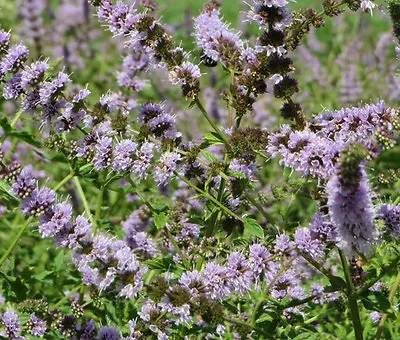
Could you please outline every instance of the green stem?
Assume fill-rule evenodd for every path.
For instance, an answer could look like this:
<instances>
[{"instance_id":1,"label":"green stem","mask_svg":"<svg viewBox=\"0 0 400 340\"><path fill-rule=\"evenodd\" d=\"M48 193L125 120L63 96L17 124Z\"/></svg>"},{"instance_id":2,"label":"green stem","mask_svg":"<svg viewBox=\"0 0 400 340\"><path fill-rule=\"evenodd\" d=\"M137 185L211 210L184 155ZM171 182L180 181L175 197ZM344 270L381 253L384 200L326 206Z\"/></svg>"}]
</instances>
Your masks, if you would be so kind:
<instances>
[{"instance_id":1,"label":"green stem","mask_svg":"<svg viewBox=\"0 0 400 340\"><path fill-rule=\"evenodd\" d=\"M348 302L354 330L355 334L355 340L363 340L363 330L360 318L357 301L357 296L354 292L354 288L352 282L350 270L347 259L343 253L339 248L338 250L343 269L347 286L347 290L346 294L348 298Z\"/></svg>"},{"instance_id":2,"label":"green stem","mask_svg":"<svg viewBox=\"0 0 400 340\"><path fill-rule=\"evenodd\" d=\"M83 286L82 284L74 288L66 295L57 302L54 306L56 308L60 306L66 301L76 292L80 290Z\"/></svg>"},{"instance_id":3,"label":"green stem","mask_svg":"<svg viewBox=\"0 0 400 340\"><path fill-rule=\"evenodd\" d=\"M220 211L219 211L215 213L214 220L210 223L205 232L205 234L208 238L209 237L213 235L216 228L216 226L219 220L220 215ZM218 193L217 200L222 203L225 186L226 180L222 177L221 179L219 188Z\"/></svg>"},{"instance_id":4,"label":"green stem","mask_svg":"<svg viewBox=\"0 0 400 340\"><path fill-rule=\"evenodd\" d=\"M332 10L340 7L346 4L346 1L342 1L335 4L331 7ZM316 19L321 18L325 15L325 11L323 9L322 11L318 13L314 18L313 16L313 20L318 20ZM287 38L288 40L292 38L294 32L295 34L298 32L290 31L288 34ZM304 28L307 27L308 24L310 24L310 20L305 20L302 25ZM301 29L300 27L299 29Z\"/></svg>"},{"instance_id":5,"label":"green stem","mask_svg":"<svg viewBox=\"0 0 400 340\"><path fill-rule=\"evenodd\" d=\"M370 286L371 287L377 282L381 280L383 276L384 276L390 271L394 268L397 268L400 263L400 257L399 255L396 259L389 264L380 269L380 275L376 276L366 284L354 292L359 296L362 295L369 290Z\"/></svg>"},{"instance_id":6,"label":"green stem","mask_svg":"<svg viewBox=\"0 0 400 340\"><path fill-rule=\"evenodd\" d=\"M76 175L73 179L79 195L80 199L81 199L84 206L85 211L92 225L95 226L95 223L87 200L78 177Z\"/></svg>"},{"instance_id":7,"label":"green stem","mask_svg":"<svg viewBox=\"0 0 400 340\"><path fill-rule=\"evenodd\" d=\"M0 259L0 266L4 263L17 244L20 239L27 228L31 222L33 218L31 215L26 221L24 225L19 231L15 237L12 243L9 247L5 253ZM54 187L53 190L56 191L64 184L70 180L73 176L74 175L70 174L67 176ZM20 216L21 215L17 214L13 222L13 226L15 226L19 221Z\"/></svg>"},{"instance_id":8,"label":"green stem","mask_svg":"<svg viewBox=\"0 0 400 340\"><path fill-rule=\"evenodd\" d=\"M169 240L180 257L184 265L187 270L191 270L190 264L184 255L182 251L167 227L163 228L166 232L167 236Z\"/></svg>"},{"instance_id":9,"label":"green stem","mask_svg":"<svg viewBox=\"0 0 400 340\"><path fill-rule=\"evenodd\" d=\"M229 129L233 127L233 117L232 106L230 100L227 102L228 118L228 127ZM230 84L231 82L231 86L234 86L234 80L235 78L234 71L231 70L230 73L231 79Z\"/></svg>"},{"instance_id":10,"label":"green stem","mask_svg":"<svg viewBox=\"0 0 400 340\"><path fill-rule=\"evenodd\" d=\"M243 321L231 319L226 317L224 317L224 320L235 325L242 326L243 326L249 329L253 329L259 334L261 334L269 338L271 337L271 334L268 333L259 327L253 326Z\"/></svg>"},{"instance_id":11,"label":"green stem","mask_svg":"<svg viewBox=\"0 0 400 340\"><path fill-rule=\"evenodd\" d=\"M259 334L261 334L267 337L267 338L271 338L271 334L268 333L259 327L253 326L243 321L233 319L226 317L224 317L224 320L228 322L236 325L243 326L249 329L253 329L255 331Z\"/></svg>"},{"instance_id":12,"label":"green stem","mask_svg":"<svg viewBox=\"0 0 400 340\"><path fill-rule=\"evenodd\" d=\"M262 305L265 299L265 296L264 291L261 290L261 292L258 303L257 304L254 309L253 313L252 320L251 324L254 326L256 324L257 320L257 316L258 312Z\"/></svg>"},{"instance_id":13,"label":"green stem","mask_svg":"<svg viewBox=\"0 0 400 340\"><path fill-rule=\"evenodd\" d=\"M226 144L228 142L225 136L215 124L207 112L202 105L197 97L194 100L198 108L199 108L203 115L214 130L223 140Z\"/></svg>"},{"instance_id":14,"label":"green stem","mask_svg":"<svg viewBox=\"0 0 400 340\"><path fill-rule=\"evenodd\" d=\"M182 176L175 172L175 176L176 176L195 190L200 193L218 206L227 213L227 214L244 223L244 219L239 216L233 212L208 193L199 188L189 181Z\"/></svg>"},{"instance_id":15,"label":"green stem","mask_svg":"<svg viewBox=\"0 0 400 340\"><path fill-rule=\"evenodd\" d=\"M91 304L93 301L91 298L90 300L89 300L80 306L83 308Z\"/></svg>"},{"instance_id":16,"label":"green stem","mask_svg":"<svg viewBox=\"0 0 400 340\"><path fill-rule=\"evenodd\" d=\"M336 281L335 280L335 276L333 275L321 265L316 261L310 257L307 253L301 252L300 253L304 259L308 262L315 268L324 275L332 282Z\"/></svg>"},{"instance_id":17,"label":"green stem","mask_svg":"<svg viewBox=\"0 0 400 340\"><path fill-rule=\"evenodd\" d=\"M32 216L28 218L23 226L24 227L21 227L11 244L3 255L0 259L0 267L1 267L13 250L22 236L25 231L28 227L29 225L32 221L33 217Z\"/></svg>"},{"instance_id":18,"label":"green stem","mask_svg":"<svg viewBox=\"0 0 400 340\"><path fill-rule=\"evenodd\" d=\"M316 321L320 318L320 315L315 315L315 316L309 319L304 321L304 325L305 324L307 325L312 323Z\"/></svg>"},{"instance_id":19,"label":"green stem","mask_svg":"<svg viewBox=\"0 0 400 340\"><path fill-rule=\"evenodd\" d=\"M394 297L395 296L400 285L400 272L398 272L394 283L389 293L389 297L388 298L391 303ZM382 316L382 317L378 326L376 334L374 338L376 340L380 339L384 329L384 325L388 315L389 314L385 313Z\"/></svg>"},{"instance_id":20,"label":"green stem","mask_svg":"<svg viewBox=\"0 0 400 340\"><path fill-rule=\"evenodd\" d=\"M268 222L269 217L263 208L250 194L246 193L244 195L246 199L250 201L264 217Z\"/></svg>"},{"instance_id":21,"label":"green stem","mask_svg":"<svg viewBox=\"0 0 400 340\"><path fill-rule=\"evenodd\" d=\"M95 225L93 231L94 232L96 231L98 226L99 226L99 220L100 218L102 205L104 192L104 188L102 187L101 186L97 199L95 214L94 218L95 222Z\"/></svg>"},{"instance_id":22,"label":"green stem","mask_svg":"<svg viewBox=\"0 0 400 340\"><path fill-rule=\"evenodd\" d=\"M53 189L54 191L58 191L62 186L71 180L74 176L74 175L75 174L71 173L68 175L56 185Z\"/></svg>"},{"instance_id":23,"label":"green stem","mask_svg":"<svg viewBox=\"0 0 400 340\"><path fill-rule=\"evenodd\" d=\"M13 120L11 121L10 125L11 127L15 127L16 124L20 118L23 112L23 111L21 108L16 114Z\"/></svg>"},{"instance_id":24,"label":"green stem","mask_svg":"<svg viewBox=\"0 0 400 340\"><path fill-rule=\"evenodd\" d=\"M190 270L190 264L184 255L178 244L176 242L173 236L170 232L166 225L164 229L169 240L180 257L181 258L184 265L187 270ZM157 212L146 198L136 189L136 193L148 208L153 212ZM130 178L130 182L133 187L135 187L133 182Z\"/></svg>"}]
</instances>

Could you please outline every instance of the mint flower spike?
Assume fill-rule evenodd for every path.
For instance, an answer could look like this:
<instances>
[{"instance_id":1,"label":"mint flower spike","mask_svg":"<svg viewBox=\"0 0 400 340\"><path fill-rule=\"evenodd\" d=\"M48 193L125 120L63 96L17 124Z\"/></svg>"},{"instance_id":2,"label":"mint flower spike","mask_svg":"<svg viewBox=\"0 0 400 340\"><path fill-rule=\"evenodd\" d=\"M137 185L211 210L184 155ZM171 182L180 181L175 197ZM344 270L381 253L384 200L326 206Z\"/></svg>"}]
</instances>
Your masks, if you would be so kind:
<instances>
[{"instance_id":1,"label":"mint flower spike","mask_svg":"<svg viewBox=\"0 0 400 340\"><path fill-rule=\"evenodd\" d=\"M218 8L212 8L212 5L207 8L207 3L203 11L194 21L195 34L197 45L202 51L204 56L209 59L209 62L216 62L220 61L228 68L235 68L235 55L237 59L242 53L244 44L239 37L239 33L233 31L229 29L227 24L223 23L220 18L220 12Z\"/></svg>"},{"instance_id":2,"label":"mint flower spike","mask_svg":"<svg viewBox=\"0 0 400 340\"><path fill-rule=\"evenodd\" d=\"M47 328L46 323L45 321L39 318L33 312L30 317L28 321L29 328L30 330L30 334L34 335L35 336L43 337L45 334Z\"/></svg>"},{"instance_id":3,"label":"mint flower spike","mask_svg":"<svg viewBox=\"0 0 400 340\"><path fill-rule=\"evenodd\" d=\"M5 336L10 339L21 339L19 340L25 339L25 338L19 335L22 329L21 328L20 321L18 315L13 311L6 311L1 315L1 319L5 327Z\"/></svg>"},{"instance_id":4,"label":"mint flower spike","mask_svg":"<svg viewBox=\"0 0 400 340\"><path fill-rule=\"evenodd\" d=\"M400 237L400 205L387 204L383 204L379 209L377 215L377 219L382 220L384 223L386 230L389 234L391 236L396 238Z\"/></svg>"},{"instance_id":5,"label":"mint flower spike","mask_svg":"<svg viewBox=\"0 0 400 340\"><path fill-rule=\"evenodd\" d=\"M352 256L357 252L367 255L369 254L371 246L377 244L379 240L379 236L377 228L374 221L376 214L372 202L372 192L365 169L364 165L360 162L365 153L359 145L355 145L346 150L342 157L342 162L337 171L328 182L326 186L328 197L328 203L329 213L333 226L337 229L338 235L338 245L348 256Z\"/></svg>"}]
</instances>

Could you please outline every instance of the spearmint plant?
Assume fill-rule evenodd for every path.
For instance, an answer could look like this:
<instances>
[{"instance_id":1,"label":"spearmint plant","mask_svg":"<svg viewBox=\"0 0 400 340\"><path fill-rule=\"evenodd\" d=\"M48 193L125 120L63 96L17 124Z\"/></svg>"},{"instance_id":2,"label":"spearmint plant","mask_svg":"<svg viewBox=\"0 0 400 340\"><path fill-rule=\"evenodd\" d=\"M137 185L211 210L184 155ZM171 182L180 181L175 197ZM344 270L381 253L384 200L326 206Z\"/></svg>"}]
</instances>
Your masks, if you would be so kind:
<instances>
[{"instance_id":1,"label":"spearmint plant","mask_svg":"<svg viewBox=\"0 0 400 340\"><path fill-rule=\"evenodd\" d=\"M263 0L221 2L216 0L190 2L89 0L28 0L1 4L0 57L0 337L10 339L265 339L395 339L399 337L400 233L399 107L400 82L397 76L400 32L400 1L338 0L311 1Z\"/></svg>"}]
</instances>

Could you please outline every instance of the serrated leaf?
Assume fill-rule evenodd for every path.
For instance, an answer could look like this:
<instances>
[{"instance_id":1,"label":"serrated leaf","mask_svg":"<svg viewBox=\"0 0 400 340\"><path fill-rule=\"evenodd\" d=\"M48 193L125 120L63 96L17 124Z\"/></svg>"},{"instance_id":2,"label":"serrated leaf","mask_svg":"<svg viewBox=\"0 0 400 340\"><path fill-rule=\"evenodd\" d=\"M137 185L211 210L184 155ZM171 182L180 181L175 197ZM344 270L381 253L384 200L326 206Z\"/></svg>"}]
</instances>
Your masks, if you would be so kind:
<instances>
[{"instance_id":1,"label":"serrated leaf","mask_svg":"<svg viewBox=\"0 0 400 340\"><path fill-rule=\"evenodd\" d=\"M39 141L35 140L35 138L27 132L25 131L20 131L13 128L11 126L8 122L7 118L5 117L0 119L0 125L3 129L6 136L13 136L26 142L27 143L32 145L36 147L40 147L41 143Z\"/></svg>"},{"instance_id":2,"label":"serrated leaf","mask_svg":"<svg viewBox=\"0 0 400 340\"><path fill-rule=\"evenodd\" d=\"M251 218L245 218L244 223L244 229L243 236L246 238L263 238L264 236L264 232L263 228L259 225L255 219Z\"/></svg>"},{"instance_id":3,"label":"serrated leaf","mask_svg":"<svg viewBox=\"0 0 400 340\"><path fill-rule=\"evenodd\" d=\"M111 321L118 321L117 312L116 314L116 309L113 302L109 301L106 301L104 305L107 312L106 318L110 320Z\"/></svg>"},{"instance_id":4,"label":"serrated leaf","mask_svg":"<svg viewBox=\"0 0 400 340\"><path fill-rule=\"evenodd\" d=\"M168 207L169 199L165 197L159 196L160 197L155 197L151 199L151 206L157 211L163 211L167 209Z\"/></svg>"},{"instance_id":5,"label":"serrated leaf","mask_svg":"<svg viewBox=\"0 0 400 340\"><path fill-rule=\"evenodd\" d=\"M343 288L347 287L346 283L341 277L335 276L331 276L329 279L329 280L331 284L334 289Z\"/></svg>"},{"instance_id":6,"label":"serrated leaf","mask_svg":"<svg viewBox=\"0 0 400 340\"><path fill-rule=\"evenodd\" d=\"M226 174L229 176L240 179L247 179L247 177L242 172L234 170L228 170L227 169Z\"/></svg>"},{"instance_id":7,"label":"serrated leaf","mask_svg":"<svg viewBox=\"0 0 400 340\"><path fill-rule=\"evenodd\" d=\"M124 177L126 175L122 173L120 174L113 175L106 179L104 185L104 187L106 187L112 183Z\"/></svg>"},{"instance_id":8,"label":"serrated leaf","mask_svg":"<svg viewBox=\"0 0 400 340\"><path fill-rule=\"evenodd\" d=\"M216 162L218 159L213 155L207 151L205 150L201 150L200 152L206 160L210 162L211 163Z\"/></svg>"},{"instance_id":9,"label":"serrated leaf","mask_svg":"<svg viewBox=\"0 0 400 340\"><path fill-rule=\"evenodd\" d=\"M209 146L219 144L224 144L224 142L222 138L215 132L209 132L205 134L204 138L205 142L203 142L200 146L201 149L207 148Z\"/></svg>"},{"instance_id":10,"label":"serrated leaf","mask_svg":"<svg viewBox=\"0 0 400 340\"><path fill-rule=\"evenodd\" d=\"M153 269L161 270L165 271L169 270L171 265L173 264L172 257L161 257L163 258L158 258L152 259L146 262L147 267L152 270Z\"/></svg>"},{"instance_id":11,"label":"serrated leaf","mask_svg":"<svg viewBox=\"0 0 400 340\"><path fill-rule=\"evenodd\" d=\"M361 296L361 300L365 308L369 310L385 313L391 312L391 305L389 300L387 296L381 292L373 291L369 291L365 294Z\"/></svg>"},{"instance_id":12,"label":"serrated leaf","mask_svg":"<svg viewBox=\"0 0 400 340\"><path fill-rule=\"evenodd\" d=\"M11 187L7 182L0 180L0 191L9 194L9 192L11 188Z\"/></svg>"},{"instance_id":13,"label":"serrated leaf","mask_svg":"<svg viewBox=\"0 0 400 340\"><path fill-rule=\"evenodd\" d=\"M21 131L13 130L8 133L9 136L13 136L24 141L29 144L39 148L41 147L41 143L38 141L34 139L34 137L27 132L25 131Z\"/></svg>"},{"instance_id":14,"label":"serrated leaf","mask_svg":"<svg viewBox=\"0 0 400 340\"><path fill-rule=\"evenodd\" d=\"M7 183L4 181L0 181L0 202L2 202L4 204L8 203L8 202L15 205L18 203L18 198L15 196L10 192L11 186Z\"/></svg>"},{"instance_id":15,"label":"serrated leaf","mask_svg":"<svg viewBox=\"0 0 400 340\"><path fill-rule=\"evenodd\" d=\"M267 322L271 322L273 319L273 317L271 315L267 314L263 314L261 317L256 320L256 324Z\"/></svg>"},{"instance_id":16,"label":"serrated leaf","mask_svg":"<svg viewBox=\"0 0 400 340\"><path fill-rule=\"evenodd\" d=\"M250 242L248 239L240 238L238 238L233 240L233 244L237 246L249 246Z\"/></svg>"},{"instance_id":17,"label":"serrated leaf","mask_svg":"<svg viewBox=\"0 0 400 340\"><path fill-rule=\"evenodd\" d=\"M161 212L161 213L154 215L153 218L154 223L158 230L164 228L167 222L167 218L165 214L166 213Z\"/></svg>"},{"instance_id":18,"label":"serrated leaf","mask_svg":"<svg viewBox=\"0 0 400 340\"><path fill-rule=\"evenodd\" d=\"M33 276L33 278L39 281L41 281L46 277L53 273L53 271L49 271L45 270L46 271L42 271L42 272L37 274Z\"/></svg>"},{"instance_id":19,"label":"serrated leaf","mask_svg":"<svg viewBox=\"0 0 400 340\"><path fill-rule=\"evenodd\" d=\"M9 285L10 289L20 301L26 298L27 287L21 279L20 277L16 277L8 275L0 271L1 276L2 275ZM11 292L8 292L8 296L9 294Z\"/></svg>"}]
</instances>

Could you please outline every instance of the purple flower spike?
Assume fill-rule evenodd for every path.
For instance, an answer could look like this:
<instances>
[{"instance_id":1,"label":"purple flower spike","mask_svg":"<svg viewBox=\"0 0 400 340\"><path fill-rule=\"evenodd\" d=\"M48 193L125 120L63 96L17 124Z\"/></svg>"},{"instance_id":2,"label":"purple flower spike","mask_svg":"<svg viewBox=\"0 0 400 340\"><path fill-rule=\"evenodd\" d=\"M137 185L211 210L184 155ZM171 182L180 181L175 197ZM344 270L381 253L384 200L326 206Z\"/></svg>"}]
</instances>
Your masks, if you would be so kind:
<instances>
[{"instance_id":1,"label":"purple flower spike","mask_svg":"<svg viewBox=\"0 0 400 340\"><path fill-rule=\"evenodd\" d=\"M44 336L44 335L46 331L46 323L44 320L40 319L33 313L30 317L28 321L28 322L30 329L30 333L35 336L41 337Z\"/></svg>"},{"instance_id":2,"label":"purple flower spike","mask_svg":"<svg viewBox=\"0 0 400 340\"><path fill-rule=\"evenodd\" d=\"M18 316L15 312L11 311L6 311L1 317L1 319L5 327L5 332L8 338L11 339L18 339L22 338L18 335L21 331L20 321Z\"/></svg>"},{"instance_id":3,"label":"purple flower spike","mask_svg":"<svg viewBox=\"0 0 400 340\"><path fill-rule=\"evenodd\" d=\"M25 62L28 55L28 48L22 45L15 45L17 46L12 46L9 50L7 54L2 60L0 63L0 75L4 75L10 72L16 73L22 66L24 62Z\"/></svg>"},{"instance_id":4,"label":"purple flower spike","mask_svg":"<svg viewBox=\"0 0 400 340\"><path fill-rule=\"evenodd\" d=\"M337 174L332 177L327 184L329 214L332 222L338 233L338 239L339 245L347 254L352 255L354 251L358 251L364 254L368 252L371 245L377 243L378 239L378 235L374 220L375 214L372 203L371 196L371 191L365 170L361 168L359 182L355 190L347 186L342 184L341 180Z\"/></svg>"},{"instance_id":5,"label":"purple flower spike","mask_svg":"<svg viewBox=\"0 0 400 340\"><path fill-rule=\"evenodd\" d=\"M38 216L42 214L48 210L55 201L55 192L49 188L43 187L45 188L35 189L30 197L24 199L21 205L21 209L24 215Z\"/></svg>"},{"instance_id":6,"label":"purple flower spike","mask_svg":"<svg viewBox=\"0 0 400 340\"><path fill-rule=\"evenodd\" d=\"M39 231L43 237L53 237L59 232L66 227L70 220L72 216L72 206L67 203L57 203L45 216L44 214L43 219L39 227Z\"/></svg>"},{"instance_id":7,"label":"purple flower spike","mask_svg":"<svg viewBox=\"0 0 400 340\"><path fill-rule=\"evenodd\" d=\"M113 170L119 172L129 170L133 162L133 154L138 145L130 140L121 140L116 146L114 150L114 155L112 163Z\"/></svg>"},{"instance_id":8,"label":"purple flower spike","mask_svg":"<svg viewBox=\"0 0 400 340\"><path fill-rule=\"evenodd\" d=\"M100 329L98 336L96 339L101 340L120 340L121 338L121 336L120 331L114 328L110 327L104 327Z\"/></svg>"},{"instance_id":9,"label":"purple flower spike","mask_svg":"<svg viewBox=\"0 0 400 340\"><path fill-rule=\"evenodd\" d=\"M5 31L0 29L0 54L6 52L9 47L11 35L9 32L5 32Z\"/></svg>"},{"instance_id":10,"label":"purple flower spike","mask_svg":"<svg viewBox=\"0 0 400 340\"><path fill-rule=\"evenodd\" d=\"M377 216L378 219L380 219L384 222L385 226L390 233L391 233L393 237L397 238L400 237L400 205L396 205L396 206L389 204L385 204L380 207L379 212Z\"/></svg>"},{"instance_id":11,"label":"purple flower spike","mask_svg":"<svg viewBox=\"0 0 400 340\"><path fill-rule=\"evenodd\" d=\"M49 65L45 62L37 61L39 62L32 63L31 66L27 66L21 73L21 87L26 91L27 91L33 86L37 85L43 78L44 74L49 67Z\"/></svg>"},{"instance_id":12,"label":"purple flower spike","mask_svg":"<svg viewBox=\"0 0 400 340\"><path fill-rule=\"evenodd\" d=\"M319 239L312 239L311 233L310 229L306 228L298 228L295 233L295 242L298 248L299 249L310 255L312 258L317 259L323 255L323 246Z\"/></svg>"},{"instance_id":13,"label":"purple flower spike","mask_svg":"<svg viewBox=\"0 0 400 340\"><path fill-rule=\"evenodd\" d=\"M165 152L160 158L160 165L154 168L153 175L158 185L162 185L166 184L168 180L172 177L174 173L178 168L178 163L181 159L180 153L172 152Z\"/></svg>"}]
</instances>

